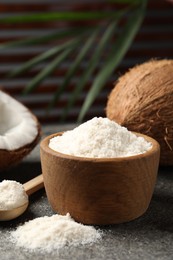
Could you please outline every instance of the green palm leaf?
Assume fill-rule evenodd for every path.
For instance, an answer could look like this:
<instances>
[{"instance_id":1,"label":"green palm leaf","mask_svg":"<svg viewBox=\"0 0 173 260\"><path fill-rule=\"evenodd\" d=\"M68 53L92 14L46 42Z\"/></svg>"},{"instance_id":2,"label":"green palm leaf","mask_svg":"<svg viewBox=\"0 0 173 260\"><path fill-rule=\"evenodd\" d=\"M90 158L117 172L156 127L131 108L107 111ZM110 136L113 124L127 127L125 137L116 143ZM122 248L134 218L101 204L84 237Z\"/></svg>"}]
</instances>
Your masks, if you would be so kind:
<instances>
[{"instance_id":1,"label":"green palm leaf","mask_svg":"<svg viewBox=\"0 0 173 260\"><path fill-rule=\"evenodd\" d=\"M53 60L50 64L49 66L48 66L39 73L26 87L24 91L24 93L26 93L30 92L36 87L48 76L54 71L57 67L68 55L73 49L72 46L71 48L64 50L64 52Z\"/></svg>"},{"instance_id":2,"label":"green palm leaf","mask_svg":"<svg viewBox=\"0 0 173 260\"><path fill-rule=\"evenodd\" d=\"M97 65L100 59L101 53L102 55L103 50L114 33L117 22L116 21L112 23L111 23L107 29L106 30L102 38L93 55L89 62L88 66L87 66L88 68L81 77L79 82L75 88L74 92L72 94L66 107L65 108L61 118L62 122L66 117L66 116L71 108L75 102L77 98L81 92L83 88L89 79Z\"/></svg>"},{"instance_id":3,"label":"green palm leaf","mask_svg":"<svg viewBox=\"0 0 173 260\"><path fill-rule=\"evenodd\" d=\"M50 110L58 100L60 97L60 96L64 91L68 85L71 79L74 75L80 65L81 62L83 58L84 58L88 51L91 47L98 33L98 30L96 30L89 38L86 42L76 58L76 59L72 65L69 69L66 75L65 76L64 80L62 84L58 89L54 95L52 102L49 105L48 109Z\"/></svg>"},{"instance_id":4,"label":"green palm leaf","mask_svg":"<svg viewBox=\"0 0 173 260\"><path fill-rule=\"evenodd\" d=\"M21 40L14 41L5 43L6 44L0 44L0 50L12 47L20 47L29 45L29 46L31 45L48 42L52 40L64 38L72 36L75 36L81 33L82 33L87 30L92 30L95 28L91 27L85 27L87 28L81 27L83 28L74 28L64 31L60 31L46 35L32 38Z\"/></svg>"},{"instance_id":5,"label":"green palm leaf","mask_svg":"<svg viewBox=\"0 0 173 260\"><path fill-rule=\"evenodd\" d=\"M104 66L95 79L82 107L77 121L81 122L87 111L104 85L107 80L111 75L122 59L127 51L143 20L145 9L141 8L131 16L127 22L126 26L125 26L123 31L120 35L118 39L113 47L112 51L109 56L106 63L105 62Z\"/></svg>"},{"instance_id":6,"label":"green palm leaf","mask_svg":"<svg viewBox=\"0 0 173 260\"><path fill-rule=\"evenodd\" d=\"M113 11L86 11L38 13L28 14L16 16L0 17L0 23L25 23L34 22L63 21L97 21L97 25L93 26L71 28L38 37L21 40L0 44L0 49L30 45L51 41L55 39L62 39L61 43L58 45L32 59L8 74L8 77L13 77L22 73L32 68L44 60L51 59L56 55L58 56L52 60L47 67L42 70L27 86L25 89L25 94L33 90L47 77L70 55L73 50L80 50L79 53L65 76L63 82L56 92L49 107L50 108L54 105L68 86L70 81L77 71L82 61L86 56L93 45L93 54L88 62L87 67L79 79L74 91L70 97L67 105L64 109L61 119L65 119L69 111L79 96L86 84L91 78L100 61L104 61L104 65L96 76L94 81L83 105L78 119L81 121L89 108L100 91L104 86L107 80L121 61L129 47L140 25L144 15L144 7L148 0L108 0L108 2L112 2L125 4L123 8ZM114 45L110 42L114 34L116 26L119 20L126 14L130 15L129 13L130 9L133 13L130 17L116 41ZM96 41L98 33L104 32L99 42ZM104 53L109 43L112 50ZM85 44L81 47L82 40L85 40ZM104 30L106 24L110 25ZM96 46L94 49L94 41Z\"/></svg>"},{"instance_id":7,"label":"green palm leaf","mask_svg":"<svg viewBox=\"0 0 173 260\"><path fill-rule=\"evenodd\" d=\"M109 19L114 18L114 19L118 16L119 16L122 11L121 10L119 11L114 12L110 11L105 11L107 12L100 11L94 12L96 11L74 12L76 11L70 12L58 12L42 13L38 13L21 15L11 16L11 15L7 17L1 17L0 19L0 23L17 23L36 22L43 22L52 21L57 20L55 21L61 20L70 21L89 20L98 20Z\"/></svg>"},{"instance_id":8,"label":"green palm leaf","mask_svg":"<svg viewBox=\"0 0 173 260\"><path fill-rule=\"evenodd\" d=\"M59 46L52 48L44 53L39 55L34 58L23 64L18 68L10 72L7 76L8 77L13 77L18 75L32 68L39 63L49 58L63 50L69 47L74 47L72 46L77 44L75 43L78 43L80 39L76 39L78 40L70 40L70 41L63 44Z\"/></svg>"}]
</instances>

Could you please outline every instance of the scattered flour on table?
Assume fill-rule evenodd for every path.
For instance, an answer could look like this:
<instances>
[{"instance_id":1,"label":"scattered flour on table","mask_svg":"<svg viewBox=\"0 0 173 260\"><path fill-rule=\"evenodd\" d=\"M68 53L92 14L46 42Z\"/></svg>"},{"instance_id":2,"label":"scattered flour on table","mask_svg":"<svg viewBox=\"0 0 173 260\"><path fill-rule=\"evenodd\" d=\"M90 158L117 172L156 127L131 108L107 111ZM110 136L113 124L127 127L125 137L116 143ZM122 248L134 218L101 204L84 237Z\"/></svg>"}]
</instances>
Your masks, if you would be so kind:
<instances>
[{"instance_id":1,"label":"scattered flour on table","mask_svg":"<svg viewBox=\"0 0 173 260\"><path fill-rule=\"evenodd\" d=\"M56 151L64 154L93 158L106 158L123 157L135 155L144 153L152 147L151 143L146 141L143 137L138 137L126 128L121 126L115 122L110 120L107 118L98 117L94 117L94 118L82 124L70 131L64 132L62 136L57 136L50 139L49 146L52 149Z\"/></svg>"},{"instance_id":2,"label":"scattered flour on table","mask_svg":"<svg viewBox=\"0 0 173 260\"><path fill-rule=\"evenodd\" d=\"M47 216L34 219L27 222L23 225L18 227L16 230L11 232L12 241L18 246L27 249L34 251L37 250L50 252L54 250L58 250L66 246L76 246L80 245L91 244L100 240L102 236L100 231L96 230L93 226L86 226L82 224L76 222L72 219L69 214L64 216L55 214L50 217Z\"/></svg>"},{"instance_id":3,"label":"scattered flour on table","mask_svg":"<svg viewBox=\"0 0 173 260\"><path fill-rule=\"evenodd\" d=\"M10 210L21 206L28 202L28 196L26 193L22 184L16 181L10 180L2 180L4 181L0 182L0 210Z\"/></svg>"}]
</instances>

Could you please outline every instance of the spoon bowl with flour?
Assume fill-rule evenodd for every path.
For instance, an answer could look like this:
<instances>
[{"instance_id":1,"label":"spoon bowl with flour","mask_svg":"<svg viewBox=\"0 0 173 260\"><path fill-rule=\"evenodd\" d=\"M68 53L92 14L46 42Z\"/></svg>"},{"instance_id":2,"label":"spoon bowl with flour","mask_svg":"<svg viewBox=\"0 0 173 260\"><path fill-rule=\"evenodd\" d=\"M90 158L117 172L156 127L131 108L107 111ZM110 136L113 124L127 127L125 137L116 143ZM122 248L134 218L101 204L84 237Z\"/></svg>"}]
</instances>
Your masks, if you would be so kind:
<instances>
[{"instance_id":1,"label":"spoon bowl with flour","mask_svg":"<svg viewBox=\"0 0 173 260\"><path fill-rule=\"evenodd\" d=\"M29 204L29 200L28 197L35 192L44 187L43 177L42 174L41 174L22 185L22 184L16 181L10 180L5 180L0 183L0 195L1 193L0 200L0 221L8 221L14 219L23 214L26 210Z\"/></svg>"}]
</instances>

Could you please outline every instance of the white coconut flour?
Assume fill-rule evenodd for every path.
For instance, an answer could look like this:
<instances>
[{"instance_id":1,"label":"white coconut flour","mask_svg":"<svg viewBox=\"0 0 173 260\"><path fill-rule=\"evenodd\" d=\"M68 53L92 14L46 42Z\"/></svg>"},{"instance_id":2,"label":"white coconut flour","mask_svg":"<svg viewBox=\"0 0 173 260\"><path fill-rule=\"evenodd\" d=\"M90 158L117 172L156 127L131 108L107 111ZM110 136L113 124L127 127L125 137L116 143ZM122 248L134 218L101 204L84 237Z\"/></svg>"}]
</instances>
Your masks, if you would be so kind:
<instances>
[{"instance_id":1,"label":"white coconut flour","mask_svg":"<svg viewBox=\"0 0 173 260\"><path fill-rule=\"evenodd\" d=\"M22 184L16 181L10 180L2 180L4 181L0 182L0 210L11 210L13 209L21 206L28 202L28 197L26 193Z\"/></svg>"},{"instance_id":2,"label":"white coconut flour","mask_svg":"<svg viewBox=\"0 0 173 260\"><path fill-rule=\"evenodd\" d=\"M66 246L75 246L82 245L91 244L101 239L102 236L100 231L96 230L93 226L86 226L82 224L76 222L71 218L69 214L64 216L55 214L50 217L47 216L38 218L27 222L23 225L18 227L16 231L11 232L13 242L15 242L17 246L33 251L39 250L44 252L45 251L49 252L56 251Z\"/></svg>"},{"instance_id":3,"label":"white coconut flour","mask_svg":"<svg viewBox=\"0 0 173 260\"><path fill-rule=\"evenodd\" d=\"M49 147L55 151L70 155L86 157L93 158L104 158L123 157L135 155L144 153L149 150L152 146L152 144L148 142L142 137L138 137L126 128L121 126L115 122L110 120L107 118L98 117L100 118L95 117L72 130L66 132L61 136L56 136L50 140Z\"/></svg>"}]
</instances>

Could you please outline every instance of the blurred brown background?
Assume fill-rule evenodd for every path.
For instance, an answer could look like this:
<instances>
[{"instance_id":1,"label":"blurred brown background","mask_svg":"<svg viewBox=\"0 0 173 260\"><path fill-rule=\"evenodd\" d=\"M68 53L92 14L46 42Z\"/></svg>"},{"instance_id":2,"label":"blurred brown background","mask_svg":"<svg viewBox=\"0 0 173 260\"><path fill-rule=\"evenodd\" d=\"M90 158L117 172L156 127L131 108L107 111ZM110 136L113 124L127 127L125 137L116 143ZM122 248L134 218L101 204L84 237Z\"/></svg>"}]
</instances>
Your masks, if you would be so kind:
<instances>
[{"instance_id":1,"label":"blurred brown background","mask_svg":"<svg viewBox=\"0 0 173 260\"><path fill-rule=\"evenodd\" d=\"M169 1L159 0L150 0L147 8L147 12L143 23L133 43L125 57L116 71L99 95L85 117L86 120L94 116L105 116L105 108L108 96L117 77L125 72L131 67L152 58L173 58L173 6ZM8 71L16 67L25 61L44 51L49 49L51 45L53 46L54 42L37 45L5 50L0 50L0 85L7 91L30 108L42 123L57 123L63 107L66 103L70 95L73 91L77 78L74 78L67 90L63 95L61 99L51 111L48 117L45 112L45 108L62 79L64 74L67 70L73 60L69 60L54 72L53 75L40 84L39 88L27 96L23 96L21 93L26 84L39 70L48 64L45 62L39 65L31 71L13 79L6 78L5 75ZM91 8L91 2L93 10L99 10L99 8L105 8L106 1L95 1L85 0L81 1L35 0L10 0L0 1L0 14L2 17L10 14L12 15L21 13L44 12L49 12L59 10L86 10ZM9 25L0 24L0 43L20 39L26 37L43 35L47 32L53 32L65 25L60 22L48 22L50 23L24 24L7 24ZM83 92L68 116L66 122L75 122L91 82L88 83ZM85 68L86 63L81 63L81 71ZM69 26L67 21L66 26Z\"/></svg>"}]
</instances>

